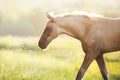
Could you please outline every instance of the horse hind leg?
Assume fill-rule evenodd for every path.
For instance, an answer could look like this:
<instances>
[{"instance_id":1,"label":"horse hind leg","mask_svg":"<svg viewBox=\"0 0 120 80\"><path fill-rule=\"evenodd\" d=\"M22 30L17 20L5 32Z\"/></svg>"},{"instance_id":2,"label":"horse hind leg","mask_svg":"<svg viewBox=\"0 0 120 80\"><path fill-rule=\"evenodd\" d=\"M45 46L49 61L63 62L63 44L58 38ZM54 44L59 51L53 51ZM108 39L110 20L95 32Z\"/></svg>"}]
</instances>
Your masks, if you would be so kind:
<instances>
[{"instance_id":1,"label":"horse hind leg","mask_svg":"<svg viewBox=\"0 0 120 80\"><path fill-rule=\"evenodd\" d=\"M100 69L100 71L104 79L105 80L109 80L108 74L105 63L103 58L103 54L101 55L99 55L96 59L96 61Z\"/></svg>"}]
</instances>

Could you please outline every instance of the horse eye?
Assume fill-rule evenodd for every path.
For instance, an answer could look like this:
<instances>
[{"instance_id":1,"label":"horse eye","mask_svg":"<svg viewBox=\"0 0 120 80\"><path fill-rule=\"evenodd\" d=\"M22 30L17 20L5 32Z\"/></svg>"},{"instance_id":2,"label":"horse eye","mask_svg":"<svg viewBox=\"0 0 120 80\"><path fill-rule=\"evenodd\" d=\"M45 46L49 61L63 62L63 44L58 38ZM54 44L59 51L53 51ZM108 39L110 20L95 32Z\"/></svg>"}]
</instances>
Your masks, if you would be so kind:
<instances>
[{"instance_id":1,"label":"horse eye","mask_svg":"<svg viewBox=\"0 0 120 80\"><path fill-rule=\"evenodd\" d=\"M51 31L52 29L49 27L46 28L47 31Z\"/></svg>"},{"instance_id":2,"label":"horse eye","mask_svg":"<svg viewBox=\"0 0 120 80\"><path fill-rule=\"evenodd\" d=\"M54 23L53 19L52 21L51 19L51 23Z\"/></svg>"},{"instance_id":3,"label":"horse eye","mask_svg":"<svg viewBox=\"0 0 120 80\"><path fill-rule=\"evenodd\" d=\"M51 36L51 31L53 30L49 29L48 28L47 35L48 37Z\"/></svg>"}]
</instances>

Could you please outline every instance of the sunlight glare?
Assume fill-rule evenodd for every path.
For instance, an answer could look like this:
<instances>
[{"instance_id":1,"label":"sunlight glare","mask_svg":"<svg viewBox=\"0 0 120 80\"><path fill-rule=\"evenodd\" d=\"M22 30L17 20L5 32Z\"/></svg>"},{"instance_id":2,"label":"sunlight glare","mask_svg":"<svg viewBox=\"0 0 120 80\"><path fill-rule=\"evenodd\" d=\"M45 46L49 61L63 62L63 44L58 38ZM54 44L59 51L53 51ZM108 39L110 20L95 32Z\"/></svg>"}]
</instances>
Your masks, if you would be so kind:
<instances>
[{"instance_id":1,"label":"sunlight glare","mask_svg":"<svg viewBox=\"0 0 120 80\"><path fill-rule=\"evenodd\" d=\"M32 1L34 0L5 0L7 1L2 0L1 2L0 0L0 10L3 15L8 17L12 19L13 19L13 20L18 18L20 14L29 14L31 10L35 9L36 8L40 8L41 5L39 5L43 3L39 3L42 1L36 0Z\"/></svg>"}]
</instances>

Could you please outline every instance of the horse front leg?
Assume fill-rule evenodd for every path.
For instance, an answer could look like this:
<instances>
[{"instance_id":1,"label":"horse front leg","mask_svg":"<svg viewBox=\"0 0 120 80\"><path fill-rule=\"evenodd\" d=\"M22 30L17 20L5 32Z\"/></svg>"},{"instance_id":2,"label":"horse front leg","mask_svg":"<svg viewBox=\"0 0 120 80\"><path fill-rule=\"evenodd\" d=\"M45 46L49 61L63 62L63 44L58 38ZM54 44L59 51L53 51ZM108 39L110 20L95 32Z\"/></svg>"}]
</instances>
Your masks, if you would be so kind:
<instances>
[{"instance_id":1,"label":"horse front leg","mask_svg":"<svg viewBox=\"0 0 120 80\"><path fill-rule=\"evenodd\" d=\"M108 74L105 63L103 58L103 54L99 55L96 59L96 61L100 69L100 71L104 79L105 80L109 80Z\"/></svg>"},{"instance_id":2,"label":"horse front leg","mask_svg":"<svg viewBox=\"0 0 120 80\"><path fill-rule=\"evenodd\" d=\"M86 54L84 60L80 69L77 75L76 80L81 80L83 78L84 74L93 60L97 57L98 54Z\"/></svg>"}]
</instances>

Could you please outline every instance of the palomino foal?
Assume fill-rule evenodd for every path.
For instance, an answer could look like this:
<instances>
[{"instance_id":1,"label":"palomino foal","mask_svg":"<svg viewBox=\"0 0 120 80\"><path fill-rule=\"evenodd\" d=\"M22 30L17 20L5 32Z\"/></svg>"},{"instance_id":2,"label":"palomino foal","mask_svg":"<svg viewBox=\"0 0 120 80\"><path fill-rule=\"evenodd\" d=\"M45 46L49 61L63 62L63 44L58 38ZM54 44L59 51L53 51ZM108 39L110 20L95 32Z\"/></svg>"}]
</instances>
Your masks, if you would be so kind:
<instances>
[{"instance_id":1,"label":"palomino foal","mask_svg":"<svg viewBox=\"0 0 120 80\"><path fill-rule=\"evenodd\" d=\"M45 49L49 43L59 35L62 34L66 34L71 36L81 41L83 50L85 53L85 57L81 67L77 75L76 80L81 80L84 74L91 63L94 59L95 59L98 65L102 75L104 79L105 80L109 80L108 75L108 74L105 63L103 58L103 54L106 53L115 51L119 51L120 49L120 19L116 19L108 18L101 16L96 16L89 14L83 14L77 13L79 14L70 13L72 14L67 14L60 16L51 16L49 13L47 16L49 20L43 33L38 43L40 48Z\"/></svg>"}]
</instances>

